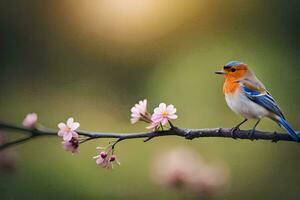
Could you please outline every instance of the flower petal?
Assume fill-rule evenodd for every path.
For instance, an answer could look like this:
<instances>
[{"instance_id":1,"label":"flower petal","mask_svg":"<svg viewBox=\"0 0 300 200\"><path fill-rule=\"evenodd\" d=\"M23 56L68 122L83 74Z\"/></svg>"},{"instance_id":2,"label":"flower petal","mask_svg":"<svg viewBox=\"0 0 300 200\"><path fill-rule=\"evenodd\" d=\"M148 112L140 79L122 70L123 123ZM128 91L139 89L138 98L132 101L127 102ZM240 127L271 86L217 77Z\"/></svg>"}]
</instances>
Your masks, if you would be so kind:
<instances>
[{"instance_id":1,"label":"flower petal","mask_svg":"<svg viewBox=\"0 0 300 200\"><path fill-rule=\"evenodd\" d=\"M63 140L67 142L71 140L72 138L72 133L70 132L66 132L68 133L64 133L63 138Z\"/></svg>"},{"instance_id":2,"label":"flower petal","mask_svg":"<svg viewBox=\"0 0 300 200\"><path fill-rule=\"evenodd\" d=\"M168 123L168 119L167 118L164 118L161 120L161 124L164 125Z\"/></svg>"},{"instance_id":3,"label":"flower petal","mask_svg":"<svg viewBox=\"0 0 300 200\"><path fill-rule=\"evenodd\" d=\"M104 159L103 158L99 156L97 160L96 159L96 164L99 165L101 165L104 161Z\"/></svg>"},{"instance_id":4,"label":"flower petal","mask_svg":"<svg viewBox=\"0 0 300 200\"><path fill-rule=\"evenodd\" d=\"M145 108L147 105L147 99L145 99L142 101L142 104Z\"/></svg>"},{"instance_id":5,"label":"flower petal","mask_svg":"<svg viewBox=\"0 0 300 200\"><path fill-rule=\"evenodd\" d=\"M62 137L63 136L65 132L61 130L59 131L58 132L58 136Z\"/></svg>"},{"instance_id":6,"label":"flower petal","mask_svg":"<svg viewBox=\"0 0 300 200\"><path fill-rule=\"evenodd\" d=\"M66 124L64 123L60 123L59 122L58 127L60 130L64 130L66 128Z\"/></svg>"},{"instance_id":7,"label":"flower petal","mask_svg":"<svg viewBox=\"0 0 300 200\"><path fill-rule=\"evenodd\" d=\"M75 122L71 124L70 127L72 131L73 131L79 128L80 124L77 122Z\"/></svg>"},{"instance_id":8,"label":"flower petal","mask_svg":"<svg viewBox=\"0 0 300 200\"><path fill-rule=\"evenodd\" d=\"M151 118L151 122L152 120L154 123L158 123L164 118L162 117L164 116L160 115L153 114Z\"/></svg>"},{"instance_id":9,"label":"flower petal","mask_svg":"<svg viewBox=\"0 0 300 200\"><path fill-rule=\"evenodd\" d=\"M173 109L167 113L171 114L175 114L177 111L177 109L175 108Z\"/></svg>"},{"instance_id":10,"label":"flower petal","mask_svg":"<svg viewBox=\"0 0 300 200\"><path fill-rule=\"evenodd\" d=\"M78 138L78 133L74 131L71 132L72 137L77 138Z\"/></svg>"},{"instance_id":11,"label":"flower petal","mask_svg":"<svg viewBox=\"0 0 300 200\"><path fill-rule=\"evenodd\" d=\"M74 120L75 119L71 117L71 119L70 117L67 121L67 124L70 128L72 124L73 124Z\"/></svg>"},{"instance_id":12,"label":"flower petal","mask_svg":"<svg viewBox=\"0 0 300 200\"><path fill-rule=\"evenodd\" d=\"M156 107L154 110L154 113L157 114L161 114L163 112L161 108L160 107Z\"/></svg>"},{"instance_id":13,"label":"flower petal","mask_svg":"<svg viewBox=\"0 0 300 200\"><path fill-rule=\"evenodd\" d=\"M130 119L131 123L131 124L135 124L136 123L139 121L139 118L134 118L136 117Z\"/></svg>"},{"instance_id":14,"label":"flower petal","mask_svg":"<svg viewBox=\"0 0 300 200\"><path fill-rule=\"evenodd\" d=\"M171 104L167 106L167 110L172 109L170 110L174 109L174 105Z\"/></svg>"},{"instance_id":15,"label":"flower petal","mask_svg":"<svg viewBox=\"0 0 300 200\"><path fill-rule=\"evenodd\" d=\"M131 117L136 118L140 118L142 116L139 114L133 113L132 112Z\"/></svg>"},{"instance_id":16,"label":"flower petal","mask_svg":"<svg viewBox=\"0 0 300 200\"><path fill-rule=\"evenodd\" d=\"M173 114L176 113L176 108L171 104L172 105L168 105L167 110L167 111L169 114Z\"/></svg>"},{"instance_id":17,"label":"flower petal","mask_svg":"<svg viewBox=\"0 0 300 200\"><path fill-rule=\"evenodd\" d=\"M160 103L159 106L160 109L164 111L165 109L166 111L166 104L164 103Z\"/></svg>"},{"instance_id":18,"label":"flower petal","mask_svg":"<svg viewBox=\"0 0 300 200\"><path fill-rule=\"evenodd\" d=\"M138 109L136 107L132 107L131 110L132 113L138 113Z\"/></svg>"},{"instance_id":19,"label":"flower petal","mask_svg":"<svg viewBox=\"0 0 300 200\"><path fill-rule=\"evenodd\" d=\"M153 122L147 127L145 128L147 129L155 129L159 124Z\"/></svg>"},{"instance_id":20,"label":"flower petal","mask_svg":"<svg viewBox=\"0 0 300 200\"><path fill-rule=\"evenodd\" d=\"M177 119L179 117L175 114L172 114L167 117L170 119Z\"/></svg>"}]
</instances>

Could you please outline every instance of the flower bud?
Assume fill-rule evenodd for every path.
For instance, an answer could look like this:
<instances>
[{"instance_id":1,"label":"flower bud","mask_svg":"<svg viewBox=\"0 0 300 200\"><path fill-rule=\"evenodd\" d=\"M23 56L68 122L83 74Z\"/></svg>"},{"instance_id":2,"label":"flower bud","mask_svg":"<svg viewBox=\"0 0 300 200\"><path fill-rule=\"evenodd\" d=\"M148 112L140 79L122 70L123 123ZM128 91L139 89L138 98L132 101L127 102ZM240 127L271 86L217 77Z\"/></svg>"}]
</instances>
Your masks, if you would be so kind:
<instances>
[{"instance_id":1,"label":"flower bud","mask_svg":"<svg viewBox=\"0 0 300 200\"><path fill-rule=\"evenodd\" d=\"M107 155L107 152L103 151L101 152L100 153L101 158L103 158L103 159L107 157L108 153Z\"/></svg>"},{"instance_id":2,"label":"flower bud","mask_svg":"<svg viewBox=\"0 0 300 200\"><path fill-rule=\"evenodd\" d=\"M109 160L110 162L114 162L116 160L116 156L114 155L112 155Z\"/></svg>"}]
</instances>

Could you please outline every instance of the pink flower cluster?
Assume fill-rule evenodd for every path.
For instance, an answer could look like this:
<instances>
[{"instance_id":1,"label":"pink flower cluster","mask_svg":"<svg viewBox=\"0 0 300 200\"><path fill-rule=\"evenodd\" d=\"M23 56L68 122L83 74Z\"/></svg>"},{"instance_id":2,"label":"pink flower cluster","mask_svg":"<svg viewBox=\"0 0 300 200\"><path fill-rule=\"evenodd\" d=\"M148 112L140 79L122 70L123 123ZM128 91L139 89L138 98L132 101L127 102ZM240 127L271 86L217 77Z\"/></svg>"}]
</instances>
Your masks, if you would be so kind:
<instances>
[{"instance_id":1,"label":"pink flower cluster","mask_svg":"<svg viewBox=\"0 0 300 200\"><path fill-rule=\"evenodd\" d=\"M107 169L113 169L115 164L120 165L120 163L117 159L116 155L111 152L113 152L110 146L110 149L107 151L103 151L105 150L100 151L99 155L92 157L96 160L96 164L101 167ZM104 148L98 147L96 148L98 149L102 149Z\"/></svg>"},{"instance_id":2,"label":"pink flower cluster","mask_svg":"<svg viewBox=\"0 0 300 200\"><path fill-rule=\"evenodd\" d=\"M69 151L73 153L74 155L74 153L78 153L79 141L78 139L73 137L70 141L64 141L62 142L63 148L67 151Z\"/></svg>"},{"instance_id":3,"label":"pink flower cluster","mask_svg":"<svg viewBox=\"0 0 300 200\"><path fill-rule=\"evenodd\" d=\"M75 131L79 128L80 124L78 122L74 122L74 118L69 118L66 123L62 122L58 124L59 131L58 132L58 136L62 137L64 141L62 143L63 146L66 151L69 151L73 153L78 153L78 149L79 145L80 142L78 133ZM105 149L109 149L106 151L102 151L96 156L92 158L96 159L96 164L104 168L109 169L113 169L114 165L115 164L120 165L120 163L117 159L116 155L113 154L113 152L112 145ZM104 148L97 147L97 149L102 149Z\"/></svg>"},{"instance_id":4,"label":"pink flower cluster","mask_svg":"<svg viewBox=\"0 0 300 200\"><path fill-rule=\"evenodd\" d=\"M160 103L159 106L154 109L154 113L151 115L147 110L147 100L145 99L138 102L135 106L131 108L131 123L133 124L139 121L143 121L149 124L148 129L158 130L161 126L162 129L168 122L171 124L170 120L177 119L176 108L172 105L167 105L164 103ZM62 144L64 149L73 153L78 153L78 149L80 142L86 141L89 139L80 138L76 130L80 127L80 123L74 121L74 118L71 117L67 119L66 123L62 122L58 124L58 136L63 138ZM103 168L112 169L116 163L116 165L120 165L120 162L118 161L116 156L113 152L113 146L115 145L110 145L108 150L104 150L100 151L98 155L92 158L96 159L96 164ZM32 129L36 128L37 120L38 119L37 114L33 113L29 113L26 117L23 122L24 126Z\"/></svg>"},{"instance_id":5,"label":"pink flower cluster","mask_svg":"<svg viewBox=\"0 0 300 200\"><path fill-rule=\"evenodd\" d=\"M58 136L63 137L64 142L63 140L62 144L64 149L73 153L78 153L79 141L79 137L77 132L75 131L79 128L80 124L78 122L74 122L74 120L73 118L69 118L66 123L59 123L58 126L59 127ZM38 116L36 113L28 113L24 119L22 124L25 127L33 129L37 128Z\"/></svg>"},{"instance_id":6,"label":"pink flower cluster","mask_svg":"<svg viewBox=\"0 0 300 200\"><path fill-rule=\"evenodd\" d=\"M135 104L135 106L131 108L131 123L133 124L138 122L139 121L144 121L148 123L152 121L149 120L151 116L147 111L147 101L146 99L142 101L141 102L140 100L138 104Z\"/></svg>"},{"instance_id":7,"label":"pink flower cluster","mask_svg":"<svg viewBox=\"0 0 300 200\"><path fill-rule=\"evenodd\" d=\"M154 109L154 113L151 115L147 110L147 101L146 99L142 101L141 101L133 107L131 109L131 123L133 124L139 121L143 121L150 124L147 128L148 129L153 129L155 130L162 126L166 125L170 120L177 119L176 111L177 111L175 107L171 104L172 105L167 105L164 103L160 103L159 106Z\"/></svg>"},{"instance_id":8,"label":"pink flower cluster","mask_svg":"<svg viewBox=\"0 0 300 200\"><path fill-rule=\"evenodd\" d=\"M58 128L60 129L58 132L58 136L63 137L63 140L67 142L70 141L71 141L72 138L78 138L78 133L75 131L79 128L80 124L78 122L74 122L74 120L73 118L69 118L66 123L61 122L61 123L58 124Z\"/></svg>"},{"instance_id":9,"label":"pink flower cluster","mask_svg":"<svg viewBox=\"0 0 300 200\"><path fill-rule=\"evenodd\" d=\"M59 131L58 132L58 136L63 137L64 142L63 140L62 144L64 149L73 153L78 153L79 141L79 137L77 132L75 131L79 128L80 124L78 122L74 122L74 120L73 118L69 118L66 123L61 122L61 123L58 124Z\"/></svg>"}]
</instances>

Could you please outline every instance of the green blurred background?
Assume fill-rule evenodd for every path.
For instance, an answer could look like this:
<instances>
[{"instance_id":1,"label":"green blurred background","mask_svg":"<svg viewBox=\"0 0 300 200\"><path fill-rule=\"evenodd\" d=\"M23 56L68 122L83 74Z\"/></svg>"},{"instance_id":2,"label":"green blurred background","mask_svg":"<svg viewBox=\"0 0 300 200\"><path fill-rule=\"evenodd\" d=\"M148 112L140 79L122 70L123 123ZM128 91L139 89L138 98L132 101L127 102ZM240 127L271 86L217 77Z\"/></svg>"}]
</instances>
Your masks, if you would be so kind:
<instances>
[{"instance_id":1,"label":"green blurred background","mask_svg":"<svg viewBox=\"0 0 300 200\"><path fill-rule=\"evenodd\" d=\"M56 128L57 123L72 116L81 123L81 129L102 131L133 132L144 130L145 124L129 125L130 107L140 99L147 98L151 109L160 102L172 103L177 107L179 118L175 121L176 125L189 128L214 127L231 127L242 120L227 108L222 92L223 78L213 75L214 71L220 69L227 61L240 60L249 64L280 104L288 119L295 129L300 130L299 80L300 32L300 2L295 0L286 1L272 0L233 0L221 1L199 0L111 0L79 1L67 0L37 1L1 0L0 5L0 70L0 120L19 123L29 111L38 113L40 122L49 127ZM96 166L92 156L97 155L96 146L105 146L109 140L92 141L81 146L79 155L73 155L62 150L59 138L41 138L13 148L17 155L17 170L13 173L0 175L0 199L165 199L178 199L190 197L179 195L176 191L165 189L155 185L149 177L150 166L154 156L162 148L188 145L208 160L220 159L228 164L232 172L231 182L225 194L216 199L299 199L300 188L300 147L297 143L280 142L276 144L264 141L246 141L216 138L206 138L190 141L174 137L157 138L145 144L140 140L125 141L119 144L116 152L123 166L113 171L106 171ZM265 119L258 128L262 130L283 131L276 124ZM242 128L250 128L254 122L250 122ZM18 132L12 136L22 136Z\"/></svg>"}]
</instances>

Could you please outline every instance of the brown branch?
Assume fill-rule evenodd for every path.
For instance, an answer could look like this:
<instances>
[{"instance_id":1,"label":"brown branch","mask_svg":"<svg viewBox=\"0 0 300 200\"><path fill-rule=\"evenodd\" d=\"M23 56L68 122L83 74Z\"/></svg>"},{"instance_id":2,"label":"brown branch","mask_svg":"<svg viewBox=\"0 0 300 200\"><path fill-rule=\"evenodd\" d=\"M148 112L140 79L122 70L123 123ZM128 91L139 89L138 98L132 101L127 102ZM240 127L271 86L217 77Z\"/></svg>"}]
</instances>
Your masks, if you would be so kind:
<instances>
[{"instance_id":1,"label":"brown branch","mask_svg":"<svg viewBox=\"0 0 300 200\"><path fill-rule=\"evenodd\" d=\"M191 140L196 138L209 137L218 137L236 139L262 140L269 140L273 142L282 141L287 141L296 142L286 133L269 132L255 131L251 137L252 130L235 130L233 136L232 129L220 128L194 129L188 129L176 127L171 124L171 128L167 130L150 132L132 133L112 133L92 132L80 130L76 132L81 136L84 136L85 138L82 142L88 141L93 139L102 138L113 138L118 139L117 142L129 139L148 138L144 141L157 137L168 136L178 136L187 139ZM24 132L29 134L29 136L24 138L19 139L0 145L0 150L7 148L13 145L19 144L39 136L57 136L57 130L50 129L46 128L32 129L21 126L16 125L3 122L0 122L0 129L11 131L19 131Z\"/></svg>"}]
</instances>

